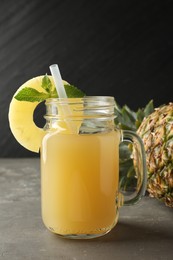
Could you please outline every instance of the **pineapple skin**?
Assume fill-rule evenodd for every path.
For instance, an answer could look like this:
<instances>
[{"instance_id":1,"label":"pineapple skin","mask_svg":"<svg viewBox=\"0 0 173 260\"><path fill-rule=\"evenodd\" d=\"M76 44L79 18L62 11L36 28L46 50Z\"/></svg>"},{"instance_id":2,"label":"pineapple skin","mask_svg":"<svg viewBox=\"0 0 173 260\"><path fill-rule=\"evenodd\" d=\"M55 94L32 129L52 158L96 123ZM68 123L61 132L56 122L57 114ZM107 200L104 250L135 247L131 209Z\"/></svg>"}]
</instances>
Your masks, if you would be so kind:
<instances>
[{"instance_id":1,"label":"pineapple skin","mask_svg":"<svg viewBox=\"0 0 173 260\"><path fill-rule=\"evenodd\" d=\"M151 197L154 197L164 202L168 207L173 207L173 102L158 108L151 114L143 120L136 133L141 137L143 141L146 154L146 159L148 174L148 184L147 189Z\"/></svg>"}]
</instances>

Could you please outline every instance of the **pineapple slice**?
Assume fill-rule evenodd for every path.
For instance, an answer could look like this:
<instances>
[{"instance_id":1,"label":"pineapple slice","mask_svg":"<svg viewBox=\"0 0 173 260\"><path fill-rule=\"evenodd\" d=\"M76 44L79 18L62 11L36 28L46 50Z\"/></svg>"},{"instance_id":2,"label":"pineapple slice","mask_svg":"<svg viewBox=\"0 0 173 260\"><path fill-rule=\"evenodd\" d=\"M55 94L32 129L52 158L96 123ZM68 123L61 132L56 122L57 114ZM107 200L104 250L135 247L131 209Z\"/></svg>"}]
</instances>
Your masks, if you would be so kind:
<instances>
[{"instance_id":1,"label":"pineapple slice","mask_svg":"<svg viewBox=\"0 0 173 260\"><path fill-rule=\"evenodd\" d=\"M45 133L43 129L38 127L35 123L33 119L34 110L40 102L35 102L19 101L14 98L19 91L26 87L34 88L35 90L43 92L43 88L41 87L43 76L39 76L34 78L33 78L24 83L16 92L13 97L10 104L9 111L9 122L10 128L16 140L23 146L30 151L38 153L40 148L42 139ZM51 76L49 76L50 79L52 83L52 85L54 85L53 80Z\"/></svg>"},{"instance_id":2,"label":"pineapple slice","mask_svg":"<svg viewBox=\"0 0 173 260\"><path fill-rule=\"evenodd\" d=\"M42 140L45 134L44 130L36 125L33 119L34 110L40 102L33 100L40 100L38 99L32 99L32 94L29 93L29 101L18 101L15 97L22 89L26 88L33 89L40 92L44 95L44 91L46 95L46 91L42 86L42 81L44 76L39 76L25 82L16 92L13 97L10 104L9 109L9 122L10 128L15 138L22 146L31 151L38 153L40 149ZM69 85L70 84L63 80L63 84L67 86L66 91L68 91L68 96L76 98L76 97L80 98L86 95L82 91L73 86ZM78 106L79 111L76 113L76 107L75 102L72 104L70 109L72 114L79 117L83 115L82 109L83 105ZM59 126L64 133L69 133L71 130L69 126L64 122L60 122ZM81 125L82 120L77 119L73 125L73 129L77 134ZM49 76L52 86L55 88L52 76ZM58 108L59 114L65 113L61 110L61 107ZM29 102L32 100L34 102Z\"/></svg>"}]
</instances>

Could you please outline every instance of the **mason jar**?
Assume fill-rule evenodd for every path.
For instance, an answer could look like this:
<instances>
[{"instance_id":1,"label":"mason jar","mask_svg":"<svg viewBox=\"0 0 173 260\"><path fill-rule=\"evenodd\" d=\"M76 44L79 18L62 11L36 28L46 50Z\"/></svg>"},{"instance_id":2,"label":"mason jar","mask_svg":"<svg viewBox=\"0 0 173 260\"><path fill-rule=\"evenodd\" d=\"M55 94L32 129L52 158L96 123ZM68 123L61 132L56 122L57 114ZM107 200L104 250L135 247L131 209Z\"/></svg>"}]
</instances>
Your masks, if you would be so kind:
<instances>
[{"instance_id":1,"label":"mason jar","mask_svg":"<svg viewBox=\"0 0 173 260\"><path fill-rule=\"evenodd\" d=\"M41 153L41 186L42 216L44 224L50 231L67 238L83 239L88 238L94 238L108 233L117 223L119 207L123 205L131 205L138 201L144 195L146 187L146 177L145 154L141 139L133 132L120 130L114 125L115 112L114 114L115 102L114 97L98 96L92 96L90 97L61 99L46 99L46 124L44 128L46 132L42 142ZM133 196L123 196L119 189L119 144L124 141L134 144L135 157L138 162L135 164L137 183L136 191Z\"/></svg>"}]
</instances>

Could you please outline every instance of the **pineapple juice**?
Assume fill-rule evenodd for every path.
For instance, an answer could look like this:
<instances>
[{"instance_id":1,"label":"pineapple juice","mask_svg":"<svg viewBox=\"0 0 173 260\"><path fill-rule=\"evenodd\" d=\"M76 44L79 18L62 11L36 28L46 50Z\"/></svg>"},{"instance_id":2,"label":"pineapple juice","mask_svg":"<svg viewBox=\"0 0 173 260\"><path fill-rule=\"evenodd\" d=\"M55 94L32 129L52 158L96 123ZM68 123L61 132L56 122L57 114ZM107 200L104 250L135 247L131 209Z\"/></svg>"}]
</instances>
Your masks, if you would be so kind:
<instances>
[{"instance_id":1,"label":"pineapple juice","mask_svg":"<svg viewBox=\"0 0 173 260\"><path fill-rule=\"evenodd\" d=\"M106 133L86 134L88 135L51 133L46 135L43 140L42 147L41 161L42 203L42 215L44 223L51 231L61 235L80 234L99 234L106 233L115 225L117 217L117 212L116 197L118 192L119 172L119 132L111 131Z\"/></svg>"}]
</instances>

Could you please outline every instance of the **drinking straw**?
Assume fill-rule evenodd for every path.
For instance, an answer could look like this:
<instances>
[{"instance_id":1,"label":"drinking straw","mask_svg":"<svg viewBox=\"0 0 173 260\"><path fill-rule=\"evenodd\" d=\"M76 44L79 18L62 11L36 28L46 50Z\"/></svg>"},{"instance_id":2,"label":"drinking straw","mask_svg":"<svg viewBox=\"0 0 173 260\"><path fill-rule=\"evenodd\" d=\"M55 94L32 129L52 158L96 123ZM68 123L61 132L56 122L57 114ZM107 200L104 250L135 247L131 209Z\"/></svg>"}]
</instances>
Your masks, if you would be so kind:
<instances>
[{"instance_id":1,"label":"drinking straw","mask_svg":"<svg viewBox=\"0 0 173 260\"><path fill-rule=\"evenodd\" d=\"M63 83L59 68L57 64L52 64L54 65L49 66L51 72L55 85L58 95L59 98L67 98L67 96ZM62 110L62 111L65 116L68 115L68 116L72 115L72 112L68 104L69 103L64 105L63 103ZM73 123L68 121L67 124L71 131L74 133L76 132L76 127Z\"/></svg>"},{"instance_id":2,"label":"drinking straw","mask_svg":"<svg viewBox=\"0 0 173 260\"><path fill-rule=\"evenodd\" d=\"M55 85L59 98L67 98L67 96L63 83L60 72L59 68L57 64L54 64L49 67L54 81Z\"/></svg>"}]
</instances>

